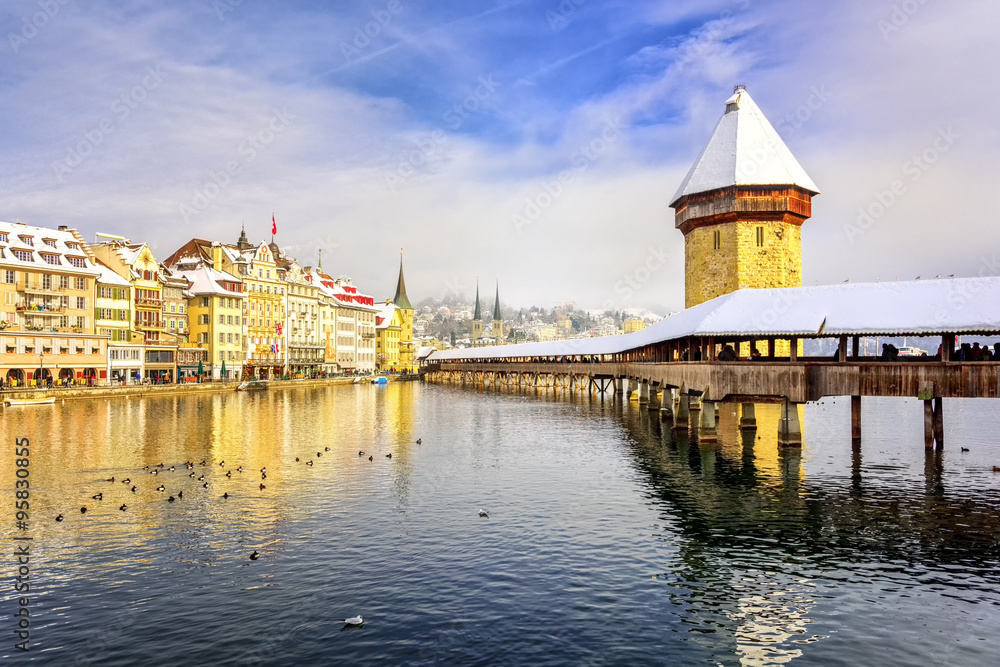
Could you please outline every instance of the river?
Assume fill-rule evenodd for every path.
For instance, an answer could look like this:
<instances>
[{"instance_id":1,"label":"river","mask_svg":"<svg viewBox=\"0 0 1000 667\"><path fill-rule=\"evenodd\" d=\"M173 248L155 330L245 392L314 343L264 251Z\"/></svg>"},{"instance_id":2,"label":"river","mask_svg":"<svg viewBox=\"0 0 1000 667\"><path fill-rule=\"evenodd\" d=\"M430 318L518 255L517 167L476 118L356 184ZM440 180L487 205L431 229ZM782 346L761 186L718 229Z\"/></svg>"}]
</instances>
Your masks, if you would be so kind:
<instances>
[{"instance_id":1,"label":"river","mask_svg":"<svg viewBox=\"0 0 1000 667\"><path fill-rule=\"evenodd\" d=\"M396 383L260 392L83 401L3 409L0 430L8 450L0 464L9 507L1 525L8 554L30 537L30 651L15 649L20 593L15 593L16 558L4 558L3 661L61 665L645 665L995 665L1000 627L1000 477L999 414L989 400L945 401L946 447L942 453L924 452L920 401L865 398L861 448L851 446L849 399L806 405L801 450L777 447L777 410L758 405L758 432L739 433L731 406L720 405L720 443L700 445L632 405L531 391L477 391L442 385ZM25 531L15 528L16 437L30 439L30 518ZM341 620L361 614L365 625L348 628Z\"/></svg>"}]
</instances>

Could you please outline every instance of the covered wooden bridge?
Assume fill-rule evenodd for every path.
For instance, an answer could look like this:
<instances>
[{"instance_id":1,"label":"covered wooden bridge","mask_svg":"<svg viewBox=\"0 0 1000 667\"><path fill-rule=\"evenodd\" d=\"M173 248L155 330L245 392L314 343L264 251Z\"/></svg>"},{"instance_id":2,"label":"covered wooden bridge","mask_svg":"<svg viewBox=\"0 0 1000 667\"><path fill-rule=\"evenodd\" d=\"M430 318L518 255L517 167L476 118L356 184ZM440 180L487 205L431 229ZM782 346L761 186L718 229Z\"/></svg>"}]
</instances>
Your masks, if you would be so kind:
<instances>
[{"instance_id":1,"label":"covered wooden bridge","mask_svg":"<svg viewBox=\"0 0 1000 667\"><path fill-rule=\"evenodd\" d=\"M784 406L778 441L789 446L802 444L797 405L827 396L852 396L852 437L861 438L861 396L915 397L924 401L926 445L944 445L942 398L1000 398L1000 358L993 360L991 352L973 354L972 341L1000 336L1000 277L982 277L773 289L746 289L727 294L666 318L643 331L619 336L438 351L428 357L425 374L428 380L484 386L548 387L603 396L625 396L638 391L640 403L674 421L676 428L695 428L703 440L715 439L717 402L742 404L741 427L755 428L753 404L779 402ZM881 357L880 337L916 337L937 342L926 356ZM831 339L837 342L837 352L819 357L803 355L804 340Z\"/></svg>"}]
</instances>

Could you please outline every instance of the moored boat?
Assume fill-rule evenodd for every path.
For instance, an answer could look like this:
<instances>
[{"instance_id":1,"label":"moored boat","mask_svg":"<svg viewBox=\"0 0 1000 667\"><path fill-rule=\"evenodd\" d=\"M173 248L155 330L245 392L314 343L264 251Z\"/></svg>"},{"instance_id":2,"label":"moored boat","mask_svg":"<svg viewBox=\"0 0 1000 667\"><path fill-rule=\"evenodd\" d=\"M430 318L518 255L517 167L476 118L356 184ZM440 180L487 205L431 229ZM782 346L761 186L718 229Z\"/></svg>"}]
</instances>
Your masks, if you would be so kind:
<instances>
[{"instance_id":1,"label":"moored boat","mask_svg":"<svg viewBox=\"0 0 1000 667\"><path fill-rule=\"evenodd\" d=\"M52 404L56 401L54 397L49 397L45 398L31 398L27 399L5 398L3 401L6 406L22 406L33 405Z\"/></svg>"}]
</instances>

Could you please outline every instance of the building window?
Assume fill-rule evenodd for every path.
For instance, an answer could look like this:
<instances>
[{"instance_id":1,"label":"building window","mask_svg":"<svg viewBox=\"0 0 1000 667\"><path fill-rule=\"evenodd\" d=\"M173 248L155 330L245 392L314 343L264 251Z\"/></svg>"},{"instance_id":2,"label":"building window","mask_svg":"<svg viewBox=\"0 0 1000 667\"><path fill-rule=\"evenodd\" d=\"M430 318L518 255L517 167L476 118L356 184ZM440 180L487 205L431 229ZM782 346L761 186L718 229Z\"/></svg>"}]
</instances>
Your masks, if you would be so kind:
<instances>
[{"instance_id":1,"label":"building window","mask_svg":"<svg viewBox=\"0 0 1000 667\"><path fill-rule=\"evenodd\" d=\"M59 289L68 289L69 284L69 280L68 276L59 276Z\"/></svg>"},{"instance_id":2,"label":"building window","mask_svg":"<svg viewBox=\"0 0 1000 667\"><path fill-rule=\"evenodd\" d=\"M87 308L86 299L85 297L76 297L76 309L83 310Z\"/></svg>"},{"instance_id":3,"label":"building window","mask_svg":"<svg viewBox=\"0 0 1000 667\"><path fill-rule=\"evenodd\" d=\"M225 334L221 332L219 334L219 343L221 344L225 342Z\"/></svg>"},{"instance_id":4,"label":"building window","mask_svg":"<svg viewBox=\"0 0 1000 667\"><path fill-rule=\"evenodd\" d=\"M30 251L18 250L14 250L14 254L17 259L21 261L28 262L32 262L34 261L32 253Z\"/></svg>"},{"instance_id":5,"label":"building window","mask_svg":"<svg viewBox=\"0 0 1000 667\"><path fill-rule=\"evenodd\" d=\"M764 227L758 226L756 229L756 243L757 247L764 247Z\"/></svg>"},{"instance_id":6,"label":"building window","mask_svg":"<svg viewBox=\"0 0 1000 667\"><path fill-rule=\"evenodd\" d=\"M221 314L218 316L219 322L217 322L221 325L225 323L225 316Z\"/></svg>"},{"instance_id":7,"label":"building window","mask_svg":"<svg viewBox=\"0 0 1000 667\"><path fill-rule=\"evenodd\" d=\"M208 297L202 297L201 302L202 307L209 307L210 303L210 298Z\"/></svg>"},{"instance_id":8,"label":"building window","mask_svg":"<svg viewBox=\"0 0 1000 667\"><path fill-rule=\"evenodd\" d=\"M87 278L75 278L76 290L87 290Z\"/></svg>"},{"instance_id":9,"label":"building window","mask_svg":"<svg viewBox=\"0 0 1000 667\"><path fill-rule=\"evenodd\" d=\"M713 248L718 251L721 247L721 231L715 230L713 233Z\"/></svg>"},{"instance_id":10,"label":"building window","mask_svg":"<svg viewBox=\"0 0 1000 667\"><path fill-rule=\"evenodd\" d=\"M199 324L203 325L207 325L210 323L209 319L209 315L205 314L203 314L199 316Z\"/></svg>"},{"instance_id":11,"label":"building window","mask_svg":"<svg viewBox=\"0 0 1000 667\"><path fill-rule=\"evenodd\" d=\"M72 266L79 268L86 268L86 261L84 258L74 257L69 257L67 258Z\"/></svg>"},{"instance_id":12,"label":"building window","mask_svg":"<svg viewBox=\"0 0 1000 667\"><path fill-rule=\"evenodd\" d=\"M46 254L42 254L43 257L47 263L54 265L58 265L60 264L58 255Z\"/></svg>"},{"instance_id":13,"label":"building window","mask_svg":"<svg viewBox=\"0 0 1000 667\"><path fill-rule=\"evenodd\" d=\"M8 284L16 284L16 272L12 270L6 270L5 273L5 282Z\"/></svg>"}]
</instances>

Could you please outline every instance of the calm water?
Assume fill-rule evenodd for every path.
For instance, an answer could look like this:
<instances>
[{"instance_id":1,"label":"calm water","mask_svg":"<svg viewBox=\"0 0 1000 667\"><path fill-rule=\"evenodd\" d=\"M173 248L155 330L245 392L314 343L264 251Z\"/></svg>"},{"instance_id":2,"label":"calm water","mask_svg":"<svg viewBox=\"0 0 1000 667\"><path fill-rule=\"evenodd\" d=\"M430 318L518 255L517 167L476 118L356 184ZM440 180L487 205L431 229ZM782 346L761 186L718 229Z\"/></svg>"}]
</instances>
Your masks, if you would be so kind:
<instances>
[{"instance_id":1,"label":"calm water","mask_svg":"<svg viewBox=\"0 0 1000 667\"><path fill-rule=\"evenodd\" d=\"M483 393L446 386L409 384L91 402L3 410L2 438L31 437L31 653L14 650L14 559L3 559L3 660L62 665L338 665L602 665L606 664L995 665L1000 648L1000 485L997 405L986 401L945 402L948 447L942 455L925 455L919 402L865 400L863 447L851 449L848 400L808 405L804 417L806 443L801 450L780 452L775 442L777 412L759 405L757 434L741 436L730 407L722 406L721 443L702 446L650 419L644 410L545 394ZM0 461L0 485L13 497L15 470L10 446ZM7 553L13 552L14 512L9 503L2 534ZM365 626L345 629L339 619L364 614ZM193 479L182 463L206 461ZM150 476L145 465L177 468Z\"/></svg>"}]
</instances>

